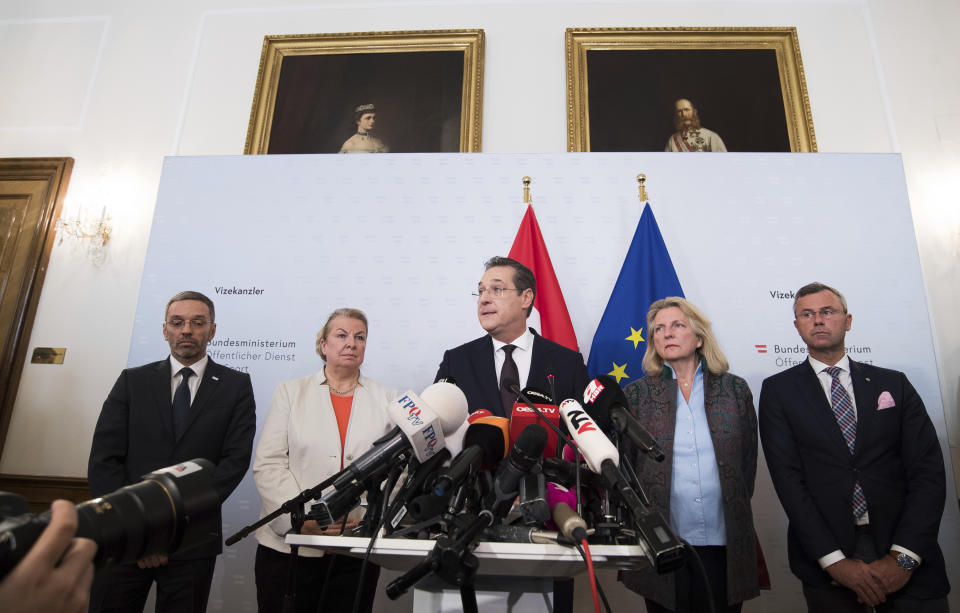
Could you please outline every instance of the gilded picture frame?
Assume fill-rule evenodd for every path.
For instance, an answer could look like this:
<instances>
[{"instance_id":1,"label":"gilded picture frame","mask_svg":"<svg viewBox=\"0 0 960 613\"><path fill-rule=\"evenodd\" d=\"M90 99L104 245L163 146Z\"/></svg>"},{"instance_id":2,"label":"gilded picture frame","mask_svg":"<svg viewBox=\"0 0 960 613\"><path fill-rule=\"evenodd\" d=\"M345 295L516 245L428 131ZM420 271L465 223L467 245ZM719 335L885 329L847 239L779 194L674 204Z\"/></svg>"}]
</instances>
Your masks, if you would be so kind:
<instances>
[{"instance_id":1,"label":"gilded picture frame","mask_svg":"<svg viewBox=\"0 0 960 613\"><path fill-rule=\"evenodd\" d=\"M337 153L346 139L359 132L354 111L374 105L377 125L371 132L393 152L480 152L481 144L484 31L480 29L373 32L265 36L244 149L244 154L291 153Z\"/></svg>"},{"instance_id":2,"label":"gilded picture frame","mask_svg":"<svg viewBox=\"0 0 960 613\"><path fill-rule=\"evenodd\" d=\"M687 98L698 111L703 126L720 134L729 151L761 151L816 152L817 147L796 27L713 28L567 28L566 33L567 118L567 151L664 151L676 129L673 123L675 101Z\"/></svg>"}]
</instances>

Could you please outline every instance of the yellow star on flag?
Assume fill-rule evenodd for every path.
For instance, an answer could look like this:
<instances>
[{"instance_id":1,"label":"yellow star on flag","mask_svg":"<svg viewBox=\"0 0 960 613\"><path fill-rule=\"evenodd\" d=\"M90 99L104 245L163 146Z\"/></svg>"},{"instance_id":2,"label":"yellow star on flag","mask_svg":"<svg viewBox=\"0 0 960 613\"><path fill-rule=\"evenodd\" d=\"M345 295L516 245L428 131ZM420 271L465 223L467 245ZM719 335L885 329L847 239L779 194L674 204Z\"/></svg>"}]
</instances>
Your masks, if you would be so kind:
<instances>
[{"instance_id":1,"label":"yellow star on flag","mask_svg":"<svg viewBox=\"0 0 960 613\"><path fill-rule=\"evenodd\" d=\"M625 371L627 364L619 365L613 362L614 369L607 374L616 378L618 385L622 378L630 378Z\"/></svg>"},{"instance_id":2,"label":"yellow star on flag","mask_svg":"<svg viewBox=\"0 0 960 613\"><path fill-rule=\"evenodd\" d=\"M631 335L624 340L632 341L634 345L634 349L637 349L639 342L644 342L645 340L642 336L642 327L638 330L633 329L631 325Z\"/></svg>"}]
</instances>

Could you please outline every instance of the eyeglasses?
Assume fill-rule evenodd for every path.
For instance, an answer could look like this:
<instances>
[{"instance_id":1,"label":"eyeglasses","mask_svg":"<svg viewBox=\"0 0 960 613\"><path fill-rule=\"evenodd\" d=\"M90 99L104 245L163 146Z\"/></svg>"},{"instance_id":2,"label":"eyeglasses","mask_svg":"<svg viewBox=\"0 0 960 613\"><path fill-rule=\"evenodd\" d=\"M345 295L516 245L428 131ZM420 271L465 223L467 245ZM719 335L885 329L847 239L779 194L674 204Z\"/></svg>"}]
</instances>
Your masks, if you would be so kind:
<instances>
[{"instance_id":1,"label":"eyeglasses","mask_svg":"<svg viewBox=\"0 0 960 613\"><path fill-rule=\"evenodd\" d=\"M482 288L482 287L470 295L479 299L487 292L490 297L497 298L502 298L505 291L513 291L521 292L525 291L517 288L498 287Z\"/></svg>"},{"instance_id":2,"label":"eyeglasses","mask_svg":"<svg viewBox=\"0 0 960 613\"><path fill-rule=\"evenodd\" d=\"M842 311L829 307L824 307L817 311L811 310L803 310L797 314L798 319L809 321L814 319L818 314L824 319L828 319L833 317L842 313Z\"/></svg>"},{"instance_id":3,"label":"eyeglasses","mask_svg":"<svg viewBox=\"0 0 960 613\"><path fill-rule=\"evenodd\" d=\"M173 329L182 329L188 322L191 328L205 328L210 322L205 319L199 318L188 320L178 318L174 318L165 322L167 326Z\"/></svg>"}]
</instances>

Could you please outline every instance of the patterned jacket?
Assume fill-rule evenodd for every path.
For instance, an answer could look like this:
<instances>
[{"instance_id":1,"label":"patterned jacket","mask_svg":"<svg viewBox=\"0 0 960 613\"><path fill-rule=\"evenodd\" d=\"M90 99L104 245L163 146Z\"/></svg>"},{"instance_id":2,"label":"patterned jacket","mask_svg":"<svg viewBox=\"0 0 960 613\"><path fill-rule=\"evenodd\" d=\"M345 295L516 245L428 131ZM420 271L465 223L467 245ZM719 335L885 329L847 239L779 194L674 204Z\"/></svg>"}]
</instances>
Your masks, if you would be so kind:
<instances>
[{"instance_id":1,"label":"patterned jacket","mask_svg":"<svg viewBox=\"0 0 960 613\"><path fill-rule=\"evenodd\" d=\"M727 586L729 604L739 603L759 595L756 542L751 505L756 472L758 443L757 420L751 392L745 380L729 373L715 375L704 369L704 402L720 476L726 528ZM665 455L664 462L657 463L638 453L632 454L642 488L658 511L666 518L670 517L670 485L672 481L673 447L677 402L677 382L665 367L662 375L649 375L627 386L625 390L631 412L658 442ZM670 609L676 609L674 578L672 574L659 575L646 571L621 572L621 581L630 589Z\"/></svg>"}]
</instances>

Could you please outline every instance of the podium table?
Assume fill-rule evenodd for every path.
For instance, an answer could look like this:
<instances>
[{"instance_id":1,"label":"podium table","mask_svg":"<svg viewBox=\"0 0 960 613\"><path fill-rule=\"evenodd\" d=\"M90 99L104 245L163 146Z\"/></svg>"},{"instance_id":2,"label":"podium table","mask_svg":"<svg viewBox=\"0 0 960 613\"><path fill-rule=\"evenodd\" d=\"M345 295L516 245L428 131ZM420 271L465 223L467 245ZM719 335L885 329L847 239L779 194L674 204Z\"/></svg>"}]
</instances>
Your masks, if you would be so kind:
<instances>
[{"instance_id":1,"label":"podium table","mask_svg":"<svg viewBox=\"0 0 960 613\"><path fill-rule=\"evenodd\" d=\"M553 578L572 577L586 570L586 565L576 549L553 544L480 542L473 551L479 562L475 585L479 605L482 611L488 593L500 592L494 600L502 610L504 599L502 593L506 592L510 611L516 613L530 611L551 611ZM383 568L404 572L421 562L434 547L435 541L429 540L379 538L371 551L370 560ZM420 613L460 610L460 597L458 588L440 582L435 576L430 575L416 585L413 612ZM641 546L591 545L590 549L595 569L645 570L653 568ZM370 539L357 537L295 535L286 536L286 544L318 548L339 554L363 558Z\"/></svg>"}]
</instances>

